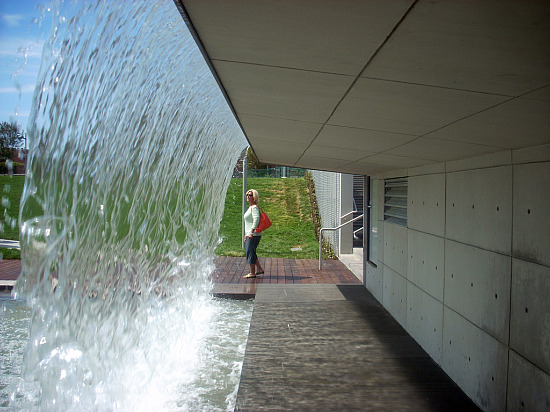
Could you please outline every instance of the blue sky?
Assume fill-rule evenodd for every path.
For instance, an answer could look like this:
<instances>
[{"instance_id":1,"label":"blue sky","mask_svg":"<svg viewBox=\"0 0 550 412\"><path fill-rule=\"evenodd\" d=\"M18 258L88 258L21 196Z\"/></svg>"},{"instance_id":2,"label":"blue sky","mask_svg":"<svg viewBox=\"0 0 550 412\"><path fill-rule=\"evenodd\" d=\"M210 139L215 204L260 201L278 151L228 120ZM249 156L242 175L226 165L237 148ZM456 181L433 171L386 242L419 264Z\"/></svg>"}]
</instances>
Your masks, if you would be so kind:
<instances>
[{"instance_id":1,"label":"blue sky","mask_svg":"<svg viewBox=\"0 0 550 412\"><path fill-rule=\"evenodd\" d=\"M51 15L49 15L43 20L42 27L37 23L47 2L38 0L0 0L0 121L16 121L23 130L27 130L27 121L30 110L33 92L39 70L43 45L46 36Z\"/></svg>"}]
</instances>

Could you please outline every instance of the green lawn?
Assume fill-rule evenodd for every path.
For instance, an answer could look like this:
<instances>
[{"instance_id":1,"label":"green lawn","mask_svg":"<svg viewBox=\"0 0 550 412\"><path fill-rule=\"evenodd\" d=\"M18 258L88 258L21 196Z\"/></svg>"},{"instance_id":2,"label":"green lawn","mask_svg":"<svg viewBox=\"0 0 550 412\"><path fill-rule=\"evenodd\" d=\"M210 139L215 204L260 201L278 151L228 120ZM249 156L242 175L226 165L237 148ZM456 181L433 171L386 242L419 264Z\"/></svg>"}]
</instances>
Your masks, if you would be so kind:
<instances>
[{"instance_id":1,"label":"green lawn","mask_svg":"<svg viewBox=\"0 0 550 412\"><path fill-rule=\"evenodd\" d=\"M260 195L259 205L269 216L273 224L270 228L265 231L257 251L260 257L277 257L311 259L318 258L318 243L315 236L315 231L311 215L311 209L307 185L304 178L250 178L246 189L256 189ZM241 237L242 229L242 179L232 179L226 197L224 214L219 233L223 240L216 250L218 255L244 256ZM297 251L292 251L293 247L302 249Z\"/></svg>"},{"instance_id":2,"label":"green lawn","mask_svg":"<svg viewBox=\"0 0 550 412\"><path fill-rule=\"evenodd\" d=\"M312 222L310 201L305 178L249 178L247 187L258 190L260 197L259 205L267 212L274 225L265 231L258 249L258 255L262 257L274 257L318 259L318 244L316 240L314 226ZM244 256L241 234L242 228L242 179L232 179L227 194L223 218L221 222L219 235L223 240L216 250L218 255ZM2 218L4 225L0 238L14 240L19 240L18 220L20 200L24 184L24 176L0 176L0 186L3 208L7 211L8 223ZM11 257L11 252L4 251L3 255L7 258ZM302 248L292 252L293 248Z\"/></svg>"},{"instance_id":3,"label":"green lawn","mask_svg":"<svg viewBox=\"0 0 550 412\"><path fill-rule=\"evenodd\" d=\"M19 209L19 205L25 181L25 177L19 175L11 177L6 175L0 175L0 189L2 196L2 216L0 221L3 225L3 230L0 229L0 239L19 240L19 229L18 225ZM4 216L5 210L7 214L7 218Z\"/></svg>"}]
</instances>

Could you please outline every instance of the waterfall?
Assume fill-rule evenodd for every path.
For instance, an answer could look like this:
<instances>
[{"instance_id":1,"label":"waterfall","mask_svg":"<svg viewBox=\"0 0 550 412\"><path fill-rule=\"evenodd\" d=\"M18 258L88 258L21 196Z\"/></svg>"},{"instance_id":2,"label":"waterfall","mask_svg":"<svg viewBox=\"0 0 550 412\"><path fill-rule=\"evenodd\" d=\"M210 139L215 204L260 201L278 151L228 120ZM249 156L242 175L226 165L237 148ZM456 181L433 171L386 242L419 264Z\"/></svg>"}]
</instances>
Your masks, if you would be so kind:
<instances>
[{"instance_id":1,"label":"waterfall","mask_svg":"<svg viewBox=\"0 0 550 412\"><path fill-rule=\"evenodd\" d=\"M171 391L182 392L194 373L201 348L217 308L210 295L214 251L227 188L235 161L247 143L224 98L172 1L97 1L57 2L51 6L51 29L44 49L28 130L29 155L27 176L20 211L23 270L17 285L17 293L26 298L32 310L29 342L24 354L21 378L13 395L13 404L24 410L159 410ZM169 409L186 408L175 400Z\"/></svg>"}]
</instances>

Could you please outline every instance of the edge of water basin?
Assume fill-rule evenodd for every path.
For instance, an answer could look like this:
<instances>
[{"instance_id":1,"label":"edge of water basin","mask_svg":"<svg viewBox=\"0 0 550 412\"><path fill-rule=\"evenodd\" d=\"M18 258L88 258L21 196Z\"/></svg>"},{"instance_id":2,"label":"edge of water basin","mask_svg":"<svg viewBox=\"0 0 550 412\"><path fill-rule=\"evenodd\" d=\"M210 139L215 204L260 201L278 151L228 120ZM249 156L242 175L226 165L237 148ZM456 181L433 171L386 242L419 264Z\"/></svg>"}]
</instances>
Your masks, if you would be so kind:
<instances>
[{"instance_id":1,"label":"edge of water basin","mask_svg":"<svg viewBox=\"0 0 550 412\"><path fill-rule=\"evenodd\" d=\"M238 300L243 300L254 299L256 295L256 291L257 287L256 284L215 284L211 291L212 296L219 298L233 299Z\"/></svg>"}]
</instances>

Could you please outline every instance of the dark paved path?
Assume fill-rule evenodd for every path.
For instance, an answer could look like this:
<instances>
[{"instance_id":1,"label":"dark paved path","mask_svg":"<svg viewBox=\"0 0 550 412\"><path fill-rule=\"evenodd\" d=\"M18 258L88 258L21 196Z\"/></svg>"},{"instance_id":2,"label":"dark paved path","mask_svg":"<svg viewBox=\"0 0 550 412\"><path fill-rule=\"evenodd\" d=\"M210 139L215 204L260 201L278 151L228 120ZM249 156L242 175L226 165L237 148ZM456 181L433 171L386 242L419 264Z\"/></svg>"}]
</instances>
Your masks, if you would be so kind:
<instances>
[{"instance_id":1,"label":"dark paved path","mask_svg":"<svg viewBox=\"0 0 550 412\"><path fill-rule=\"evenodd\" d=\"M258 286L237 399L236 411L475 411L479 410L362 285L309 285L263 284Z\"/></svg>"}]
</instances>

